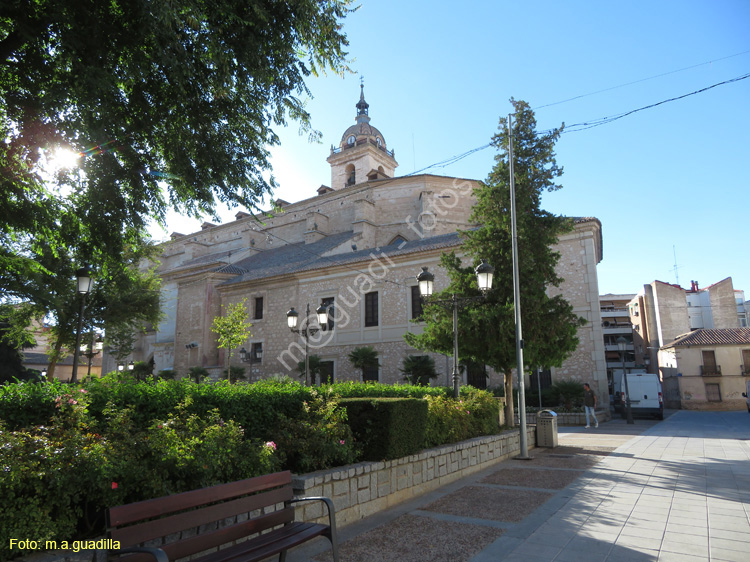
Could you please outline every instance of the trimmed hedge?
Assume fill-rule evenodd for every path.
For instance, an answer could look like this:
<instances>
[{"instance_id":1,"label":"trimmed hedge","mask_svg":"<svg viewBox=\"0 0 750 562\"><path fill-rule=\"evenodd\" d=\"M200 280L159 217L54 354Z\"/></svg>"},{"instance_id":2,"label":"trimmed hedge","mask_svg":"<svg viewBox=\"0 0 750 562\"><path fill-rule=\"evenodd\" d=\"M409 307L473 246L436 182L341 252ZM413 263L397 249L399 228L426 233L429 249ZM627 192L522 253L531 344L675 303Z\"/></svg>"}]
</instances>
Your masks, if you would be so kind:
<instances>
[{"instance_id":1,"label":"trimmed hedge","mask_svg":"<svg viewBox=\"0 0 750 562\"><path fill-rule=\"evenodd\" d=\"M414 398L345 398L339 402L347 411L349 425L361 448L361 460L374 461L395 459L416 453L424 447L428 413L428 405L425 400Z\"/></svg>"}]
</instances>

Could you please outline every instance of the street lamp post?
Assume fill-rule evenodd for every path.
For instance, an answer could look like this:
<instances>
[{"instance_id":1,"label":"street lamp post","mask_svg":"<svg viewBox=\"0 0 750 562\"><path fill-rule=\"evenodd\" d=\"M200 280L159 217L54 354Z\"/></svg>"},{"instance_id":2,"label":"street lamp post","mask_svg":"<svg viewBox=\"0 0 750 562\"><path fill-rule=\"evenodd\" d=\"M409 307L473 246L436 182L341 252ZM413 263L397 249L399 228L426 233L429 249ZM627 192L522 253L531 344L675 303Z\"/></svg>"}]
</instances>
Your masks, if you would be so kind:
<instances>
[{"instance_id":1,"label":"street lamp post","mask_svg":"<svg viewBox=\"0 0 750 562\"><path fill-rule=\"evenodd\" d=\"M77 286L77 293L81 295L81 304L79 312L78 327L76 334L76 340L71 379L71 383L76 383L77 379L78 359L79 355L78 351L80 348L86 297L91 288L92 280L87 266L76 270Z\"/></svg>"},{"instance_id":2,"label":"street lamp post","mask_svg":"<svg viewBox=\"0 0 750 562\"><path fill-rule=\"evenodd\" d=\"M619 350L621 354L623 375L626 399L626 414L627 424L635 424L632 416L631 401L628 384L627 376L625 370L625 353L628 342L624 337L620 336L616 341Z\"/></svg>"},{"instance_id":3,"label":"street lamp post","mask_svg":"<svg viewBox=\"0 0 750 562\"><path fill-rule=\"evenodd\" d=\"M305 341L305 385L308 385L309 375L309 351L308 340L310 336L318 333L321 328L312 328L309 326L310 308L309 302L306 307L305 323L303 328L297 328L299 313L292 307L287 313L287 318L288 326L292 332L302 335ZM328 307L322 303L316 310L318 320L320 327L328 323Z\"/></svg>"},{"instance_id":4,"label":"street lamp post","mask_svg":"<svg viewBox=\"0 0 750 562\"><path fill-rule=\"evenodd\" d=\"M428 271L428 267L422 267L422 271L416 276L418 283L420 295L424 301L452 309L453 317L453 370L452 377L454 398L458 399L460 387L460 377L458 365L458 310L469 303L485 299L487 293L492 285L494 268L482 259L480 264L475 270L478 286L482 294L474 297L460 297L453 293L450 299L432 299L434 280L434 275Z\"/></svg>"}]
</instances>

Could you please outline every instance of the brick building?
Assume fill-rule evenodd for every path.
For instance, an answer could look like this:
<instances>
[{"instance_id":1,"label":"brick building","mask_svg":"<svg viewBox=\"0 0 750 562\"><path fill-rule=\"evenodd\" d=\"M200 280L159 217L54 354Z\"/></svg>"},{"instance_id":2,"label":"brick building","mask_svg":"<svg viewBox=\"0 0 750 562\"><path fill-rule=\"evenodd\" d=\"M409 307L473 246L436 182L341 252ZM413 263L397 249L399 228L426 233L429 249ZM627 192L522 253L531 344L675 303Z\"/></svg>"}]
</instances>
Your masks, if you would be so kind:
<instances>
[{"instance_id":1,"label":"brick building","mask_svg":"<svg viewBox=\"0 0 750 562\"><path fill-rule=\"evenodd\" d=\"M332 380L358 380L361 376L348 361L347 354L356 347L371 345L378 351L381 367L368 375L388 384L404 380L400 369L404 356L424 354L404 343L403 334L423 328L412 320L420 309L416 277L423 265L436 274L435 290L446 286L446 277L437 264L441 254L461 245L456 229L469 229L475 180L425 174L395 178L398 164L382 133L370 124L369 107L361 92L354 125L346 129L338 145L330 152L331 185L318 187L316 196L294 203L276 202L281 211L270 218L237 212L236 220L220 226L205 222L201 231L186 235L175 233L165 245L159 271L163 280L164 321L139 339L133 359L154 362L156 370L173 368L183 375L190 366L203 365L217 376L225 366L225 357L209 327L223 306L246 299L253 333L244 346L247 362L243 364L235 351L231 362L248 367L250 381L280 373L296 376L296 364L304 358L304 339L288 330L286 313L293 306L300 314L300 325L308 303L312 312L311 326L317 326L314 311L321 303L334 306L330 324L309 339L310 353L319 356ZM596 267L602 256L601 223L595 218L576 219L574 230L560 238L557 249L561 254L558 271L565 280L560 290L588 324L579 330L580 346L560 369L552 369L552 377L585 379L600 387L601 399L606 398L607 388ZM438 384L448 384L451 358L433 354L439 373ZM470 382L479 386L502 384L502 376L490 371L488 380L469 374Z\"/></svg>"}]
</instances>

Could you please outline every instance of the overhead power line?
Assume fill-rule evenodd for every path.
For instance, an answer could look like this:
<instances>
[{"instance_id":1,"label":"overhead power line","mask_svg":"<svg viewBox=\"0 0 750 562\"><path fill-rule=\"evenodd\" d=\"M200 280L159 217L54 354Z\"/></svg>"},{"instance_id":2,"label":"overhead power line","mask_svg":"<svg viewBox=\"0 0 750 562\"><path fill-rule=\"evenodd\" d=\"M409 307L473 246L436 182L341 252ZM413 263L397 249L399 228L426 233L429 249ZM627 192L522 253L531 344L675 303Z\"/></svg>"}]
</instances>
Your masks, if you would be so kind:
<instances>
[{"instance_id":1,"label":"overhead power line","mask_svg":"<svg viewBox=\"0 0 750 562\"><path fill-rule=\"evenodd\" d=\"M535 110L553 106L609 91L650 80L677 73L703 66L745 54L750 53L750 49L739 53L686 67L633 81L592 92L576 96L560 101L547 104L533 108Z\"/></svg>"},{"instance_id":2,"label":"overhead power line","mask_svg":"<svg viewBox=\"0 0 750 562\"><path fill-rule=\"evenodd\" d=\"M750 73L744 75L717 83L706 87L683 95L668 99L632 110L621 114L605 117L586 122L574 124L566 127L563 132L564 133L581 131L613 122L622 118L644 110L649 109L671 102L675 101L704 92L719 86L741 81L750 77Z\"/></svg>"}]
</instances>

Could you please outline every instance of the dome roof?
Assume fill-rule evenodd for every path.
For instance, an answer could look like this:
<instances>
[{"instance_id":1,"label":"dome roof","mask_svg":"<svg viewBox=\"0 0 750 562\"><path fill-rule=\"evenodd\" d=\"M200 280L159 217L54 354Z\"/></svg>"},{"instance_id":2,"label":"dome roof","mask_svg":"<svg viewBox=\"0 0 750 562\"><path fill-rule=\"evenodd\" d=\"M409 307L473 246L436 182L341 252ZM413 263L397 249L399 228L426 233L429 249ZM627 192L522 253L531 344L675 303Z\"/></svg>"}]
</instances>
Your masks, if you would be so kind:
<instances>
[{"instance_id":1,"label":"dome roof","mask_svg":"<svg viewBox=\"0 0 750 562\"><path fill-rule=\"evenodd\" d=\"M346 129L341 139L341 145L347 145L349 137L354 136L356 140L363 138L371 138L377 142L378 137L380 139L383 147L386 146L385 140L381 132L376 128L366 122L361 122L353 125Z\"/></svg>"},{"instance_id":2,"label":"dome roof","mask_svg":"<svg viewBox=\"0 0 750 562\"><path fill-rule=\"evenodd\" d=\"M346 129L341 138L340 144L341 148L347 148L356 145L369 139L380 148L386 150L386 143L383 134L376 128L370 125L369 106L365 100L363 90L364 86L361 85L360 99L356 105L358 112L355 118L356 123Z\"/></svg>"}]
</instances>

